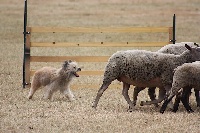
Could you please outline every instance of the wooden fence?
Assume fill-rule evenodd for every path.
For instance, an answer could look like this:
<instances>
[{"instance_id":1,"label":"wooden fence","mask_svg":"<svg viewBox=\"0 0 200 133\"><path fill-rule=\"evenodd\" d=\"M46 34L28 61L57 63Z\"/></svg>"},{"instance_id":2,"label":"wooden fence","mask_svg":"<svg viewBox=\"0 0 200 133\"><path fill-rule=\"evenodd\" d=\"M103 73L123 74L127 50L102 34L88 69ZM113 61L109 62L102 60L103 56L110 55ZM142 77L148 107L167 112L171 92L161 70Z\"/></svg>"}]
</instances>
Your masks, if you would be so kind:
<instances>
[{"instance_id":1,"label":"wooden fence","mask_svg":"<svg viewBox=\"0 0 200 133\"><path fill-rule=\"evenodd\" d=\"M88 62L92 63L99 62L107 62L110 56L82 56L84 55L78 56L73 55L67 56L32 56L31 53L31 48L36 47L40 48L41 47L52 47L52 49L56 47L84 47L89 48L94 47L98 48L99 47L139 47L161 47L167 44L171 43L175 43L175 16L174 14L173 21L173 26L171 27L28 27L27 24L27 1L25 0L24 21L24 48L23 71L23 88L27 87L25 86L30 86L30 80L32 75L34 74L35 70L31 70L31 62L62 62L69 59L74 60L78 62ZM31 41L32 35L36 33L41 33L39 34L50 33L66 33L70 34L71 33L75 34L84 33L82 34L89 33L143 33L166 33L168 37L168 41L162 42L132 42L128 41L124 42L102 42L104 41L96 42L97 41L89 42L54 42L56 41L50 42L46 42L42 41L38 42ZM84 71L79 72L80 75L84 75L88 76L93 75L99 76L97 75L103 75L103 70ZM84 86L86 86L91 85L89 86L95 87L91 83L87 83L89 84Z\"/></svg>"}]
</instances>

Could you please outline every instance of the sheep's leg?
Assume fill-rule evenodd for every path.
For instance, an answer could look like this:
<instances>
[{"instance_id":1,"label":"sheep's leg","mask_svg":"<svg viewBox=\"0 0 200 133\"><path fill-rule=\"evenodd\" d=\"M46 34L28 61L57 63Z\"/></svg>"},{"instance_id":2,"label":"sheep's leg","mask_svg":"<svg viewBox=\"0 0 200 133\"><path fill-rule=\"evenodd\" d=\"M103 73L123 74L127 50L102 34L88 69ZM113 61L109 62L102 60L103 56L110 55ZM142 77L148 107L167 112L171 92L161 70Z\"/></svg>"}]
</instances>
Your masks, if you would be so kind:
<instances>
[{"instance_id":1,"label":"sheep's leg","mask_svg":"<svg viewBox=\"0 0 200 133\"><path fill-rule=\"evenodd\" d=\"M160 110L160 113L164 113L164 111L165 111L168 104L172 99L175 95L172 96L164 101L164 102Z\"/></svg>"},{"instance_id":2,"label":"sheep's leg","mask_svg":"<svg viewBox=\"0 0 200 133\"><path fill-rule=\"evenodd\" d=\"M196 89L194 89L195 93L196 100L197 104L197 107L200 107L200 99L199 94L200 96L200 91Z\"/></svg>"},{"instance_id":3,"label":"sheep's leg","mask_svg":"<svg viewBox=\"0 0 200 133\"><path fill-rule=\"evenodd\" d=\"M126 83L123 82L123 87L122 94L129 105L129 110L128 111L132 112L134 108L134 105L130 99L129 94L128 96L128 91L130 87L130 85Z\"/></svg>"},{"instance_id":4,"label":"sheep's leg","mask_svg":"<svg viewBox=\"0 0 200 133\"><path fill-rule=\"evenodd\" d=\"M156 87L150 87L148 90L148 94L152 102L153 101L156 99L155 91ZM153 105L156 107L160 106L156 103L156 104Z\"/></svg>"},{"instance_id":5,"label":"sheep's leg","mask_svg":"<svg viewBox=\"0 0 200 133\"><path fill-rule=\"evenodd\" d=\"M189 94L191 91L191 89L183 89L183 93L181 99L182 102L188 113L194 112L190 106L188 100Z\"/></svg>"},{"instance_id":6,"label":"sheep's leg","mask_svg":"<svg viewBox=\"0 0 200 133\"><path fill-rule=\"evenodd\" d=\"M160 89L159 92L159 98L157 100L149 101L143 102L145 101L141 101L141 105L140 103L141 106L146 105L156 104L162 102L164 99L164 97L166 93L165 89Z\"/></svg>"},{"instance_id":7,"label":"sheep's leg","mask_svg":"<svg viewBox=\"0 0 200 133\"><path fill-rule=\"evenodd\" d=\"M165 100L164 101L164 102L160 110L160 113L164 113L164 111L165 111L168 104L172 99L175 95L174 93L173 95L171 95Z\"/></svg>"},{"instance_id":8,"label":"sheep's leg","mask_svg":"<svg viewBox=\"0 0 200 133\"><path fill-rule=\"evenodd\" d=\"M182 91L180 89L182 88L178 88L174 87L174 89L172 86L170 93L168 90L169 94L165 95L169 97L165 98L164 102L160 110L160 113L164 113L164 111L165 111L168 104L172 99L174 96L180 93L182 93ZM187 89L186 88L186 90L187 90ZM186 99L186 101L187 101L187 100Z\"/></svg>"},{"instance_id":9,"label":"sheep's leg","mask_svg":"<svg viewBox=\"0 0 200 133\"><path fill-rule=\"evenodd\" d=\"M181 102L181 97L182 93L178 93L176 96L176 97L172 111L173 112L177 112L179 106L180 100Z\"/></svg>"},{"instance_id":10,"label":"sheep's leg","mask_svg":"<svg viewBox=\"0 0 200 133\"><path fill-rule=\"evenodd\" d=\"M184 86L183 91L182 93L179 92L176 96L175 102L174 105L173 112L175 112L179 109L178 108L180 101L181 100L184 106L188 112L193 112L193 111L190 106L189 103L189 97L191 92L191 88L185 87Z\"/></svg>"},{"instance_id":11,"label":"sheep's leg","mask_svg":"<svg viewBox=\"0 0 200 133\"><path fill-rule=\"evenodd\" d=\"M138 95L140 91L146 89L143 87L137 87L137 85L134 89L133 94L133 103L134 107L136 104Z\"/></svg>"},{"instance_id":12,"label":"sheep's leg","mask_svg":"<svg viewBox=\"0 0 200 133\"><path fill-rule=\"evenodd\" d=\"M98 103L100 98L105 90L106 90L111 83L112 82L107 82L109 83L103 83L99 90L98 91L97 95L94 102L93 103L92 107L96 109Z\"/></svg>"}]
</instances>

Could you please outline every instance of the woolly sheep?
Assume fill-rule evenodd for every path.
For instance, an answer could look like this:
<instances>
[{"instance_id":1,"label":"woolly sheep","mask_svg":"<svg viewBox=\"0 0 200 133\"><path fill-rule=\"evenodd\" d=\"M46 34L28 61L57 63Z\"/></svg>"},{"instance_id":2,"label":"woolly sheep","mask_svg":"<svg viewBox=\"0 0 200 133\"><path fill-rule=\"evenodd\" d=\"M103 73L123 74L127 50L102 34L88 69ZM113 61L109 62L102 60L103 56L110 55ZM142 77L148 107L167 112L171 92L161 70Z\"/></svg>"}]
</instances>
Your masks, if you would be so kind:
<instances>
[{"instance_id":1,"label":"woolly sheep","mask_svg":"<svg viewBox=\"0 0 200 133\"><path fill-rule=\"evenodd\" d=\"M198 46L198 44L193 42L180 42L182 43L170 44L169 44L163 47L156 52L165 53L179 55L188 49L185 47L185 43L186 43L190 46L192 47L197 46ZM142 107L144 105L148 105L154 103L156 107L157 106L158 106L157 102L162 102L160 101L155 100L156 94L155 96L155 91L156 87L151 87L148 89L148 93L151 100L149 103L149 101L147 102L142 101L141 103ZM136 87L134 88L133 97L133 104L136 105L138 93L142 90L146 88L144 87ZM199 91L195 89L195 94L197 103L197 107L198 105L200 108L199 92ZM163 90L159 90L159 99L165 96L162 94L166 94L165 93L161 91Z\"/></svg>"},{"instance_id":2,"label":"woolly sheep","mask_svg":"<svg viewBox=\"0 0 200 133\"><path fill-rule=\"evenodd\" d=\"M165 100L160 110L161 113L164 113L165 109L166 109L167 105L175 95L177 95L182 88L184 88L182 96L185 97L187 95L188 89L187 91L187 86L189 86L197 88L200 90L199 87L200 89L200 62L195 62L191 63L186 63L176 68L174 73L172 87L169 93L169 95ZM185 107L188 112L193 112L193 111L186 100L183 98L182 99L182 101Z\"/></svg>"},{"instance_id":3,"label":"woolly sheep","mask_svg":"<svg viewBox=\"0 0 200 133\"><path fill-rule=\"evenodd\" d=\"M193 48L189 46L186 43L185 47L189 49L180 55L166 54L156 52L152 52L143 50L133 50L121 51L117 52L110 57L105 69L103 81L103 83L99 90L92 106L94 108L96 108L100 98L105 90L106 90L111 83L113 81L117 79L118 80L123 82L123 89L122 93L125 99L129 105L130 107L130 112L134 107L134 106L129 97L128 92L130 85L133 85L141 87L147 87L145 86L154 87L156 86L162 89L166 89L168 91L170 90L172 82L173 76L172 71L173 73L174 68L183 64L183 63L196 61L200 59L200 48Z\"/></svg>"}]
</instances>

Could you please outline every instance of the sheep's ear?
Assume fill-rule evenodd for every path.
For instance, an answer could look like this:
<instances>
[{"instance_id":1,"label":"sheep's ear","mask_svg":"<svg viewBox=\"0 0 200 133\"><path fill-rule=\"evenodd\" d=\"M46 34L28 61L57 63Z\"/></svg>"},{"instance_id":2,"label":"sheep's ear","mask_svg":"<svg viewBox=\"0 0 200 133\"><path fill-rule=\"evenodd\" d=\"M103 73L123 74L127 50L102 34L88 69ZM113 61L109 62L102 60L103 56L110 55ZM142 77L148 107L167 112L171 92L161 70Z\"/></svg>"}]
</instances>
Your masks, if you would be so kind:
<instances>
[{"instance_id":1,"label":"sheep's ear","mask_svg":"<svg viewBox=\"0 0 200 133\"><path fill-rule=\"evenodd\" d=\"M185 47L189 50L193 49L189 46L190 45L185 44Z\"/></svg>"},{"instance_id":2,"label":"sheep's ear","mask_svg":"<svg viewBox=\"0 0 200 133\"><path fill-rule=\"evenodd\" d=\"M195 43L193 44L198 47L199 47L199 44Z\"/></svg>"}]
</instances>

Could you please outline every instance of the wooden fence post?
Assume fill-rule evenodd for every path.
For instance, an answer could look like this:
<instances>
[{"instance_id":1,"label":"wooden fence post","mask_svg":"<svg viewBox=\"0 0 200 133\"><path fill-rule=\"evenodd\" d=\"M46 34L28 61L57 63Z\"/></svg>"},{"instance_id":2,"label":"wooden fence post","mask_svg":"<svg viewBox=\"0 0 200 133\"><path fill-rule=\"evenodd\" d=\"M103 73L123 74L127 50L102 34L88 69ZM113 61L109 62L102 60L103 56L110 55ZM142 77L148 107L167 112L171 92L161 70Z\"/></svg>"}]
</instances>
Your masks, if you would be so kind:
<instances>
[{"instance_id":1,"label":"wooden fence post","mask_svg":"<svg viewBox=\"0 0 200 133\"><path fill-rule=\"evenodd\" d=\"M169 27L169 44L172 44L173 42L173 27Z\"/></svg>"}]
</instances>

